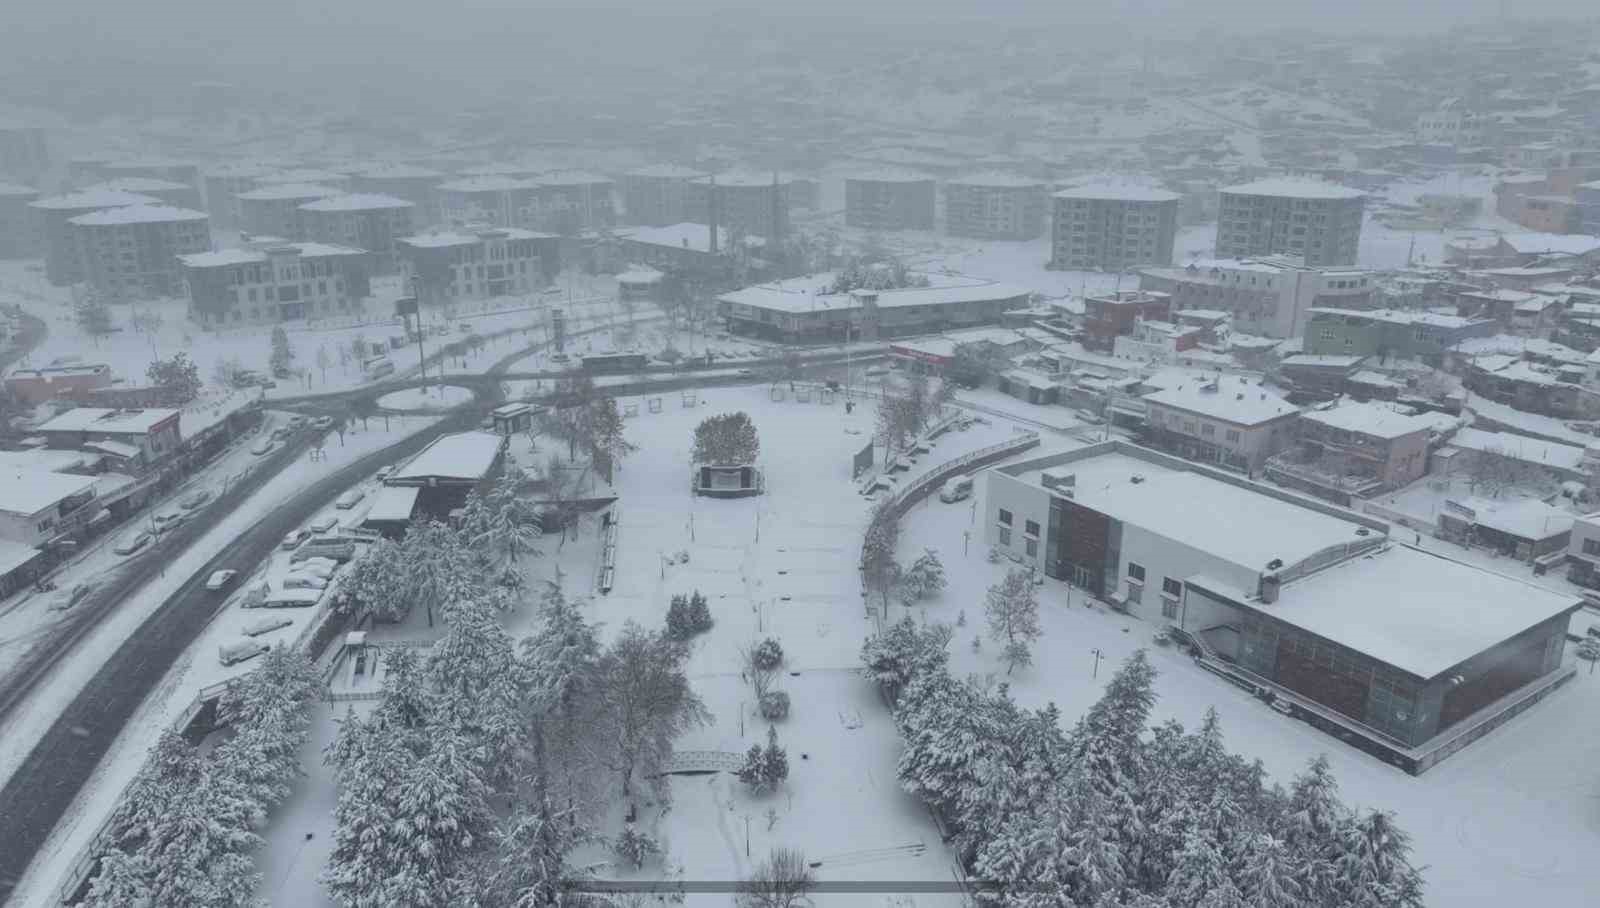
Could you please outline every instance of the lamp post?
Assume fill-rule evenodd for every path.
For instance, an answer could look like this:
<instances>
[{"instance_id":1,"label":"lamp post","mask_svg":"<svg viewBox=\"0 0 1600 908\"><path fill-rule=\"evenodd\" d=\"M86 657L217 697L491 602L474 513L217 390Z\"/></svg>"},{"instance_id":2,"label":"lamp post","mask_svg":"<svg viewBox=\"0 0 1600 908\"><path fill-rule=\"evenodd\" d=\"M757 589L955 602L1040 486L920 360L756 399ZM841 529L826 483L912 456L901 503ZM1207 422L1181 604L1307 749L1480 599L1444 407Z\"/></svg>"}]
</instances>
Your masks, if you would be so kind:
<instances>
[{"instance_id":1,"label":"lamp post","mask_svg":"<svg viewBox=\"0 0 1600 908\"><path fill-rule=\"evenodd\" d=\"M1104 656L1103 652L1098 648L1090 650L1094 658L1092 678L1097 678L1098 666Z\"/></svg>"}]
</instances>

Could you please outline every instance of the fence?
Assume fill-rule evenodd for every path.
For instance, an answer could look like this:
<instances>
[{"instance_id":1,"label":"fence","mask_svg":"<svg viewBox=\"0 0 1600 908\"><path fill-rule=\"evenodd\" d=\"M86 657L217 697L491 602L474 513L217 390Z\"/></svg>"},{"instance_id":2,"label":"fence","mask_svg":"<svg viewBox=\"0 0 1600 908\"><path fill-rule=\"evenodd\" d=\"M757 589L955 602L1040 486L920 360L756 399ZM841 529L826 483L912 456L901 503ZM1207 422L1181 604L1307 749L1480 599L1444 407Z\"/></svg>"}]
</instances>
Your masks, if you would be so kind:
<instances>
[{"instance_id":1,"label":"fence","mask_svg":"<svg viewBox=\"0 0 1600 908\"><path fill-rule=\"evenodd\" d=\"M620 519L620 505L616 505L611 508L604 532L604 540L596 580L596 586L602 594L609 593L613 587L615 568L618 530Z\"/></svg>"}]
</instances>

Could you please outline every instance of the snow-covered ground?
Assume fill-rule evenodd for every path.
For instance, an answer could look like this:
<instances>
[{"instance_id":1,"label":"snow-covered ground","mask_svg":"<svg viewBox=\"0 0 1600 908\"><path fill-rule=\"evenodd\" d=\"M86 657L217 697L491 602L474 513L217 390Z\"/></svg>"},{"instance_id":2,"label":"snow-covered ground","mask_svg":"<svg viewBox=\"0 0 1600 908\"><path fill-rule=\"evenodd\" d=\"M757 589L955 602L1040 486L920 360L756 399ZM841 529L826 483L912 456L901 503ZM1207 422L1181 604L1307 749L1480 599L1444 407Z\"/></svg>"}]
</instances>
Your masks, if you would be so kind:
<instances>
[{"instance_id":1,"label":"snow-covered ground","mask_svg":"<svg viewBox=\"0 0 1600 908\"><path fill-rule=\"evenodd\" d=\"M378 406L393 410L443 410L450 409L468 402L474 398L471 389L450 385L439 385L426 388L414 388L389 393L378 398Z\"/></svg>"},{"instance_id":2,"label":"snow-covered ground","mask_svg":"<svg viewBox=\"0 0 1600 908\"><path fill-rule=\"evenodd\" d=\"M83 685L128 635L221 549L278 505L335 469L427 427L432 421L414 417L397 420L385 431L379 418L371 421L371 428L346 432L343 446L334 435L324 450L327 459L314 462L305 455L282 471L188 550L174 557L167 570L140 590L85 637L65 657L0 730L0 741L36 742ZM229 668L219 664L217 646L238 639L243 626L272 613L231 607L220 614L170 670L128 722L12 894L15 905L42 904L108 816L160 733L188 708L199 689L251 668L248 662ZM0 780L8 779L28 753L27 747L0 747ZM284 613L296 618L297 626L268 635L269 641L296 634L312 612ZM238 565L242 575L258 566Z\"/></svg>"}]
</instances>

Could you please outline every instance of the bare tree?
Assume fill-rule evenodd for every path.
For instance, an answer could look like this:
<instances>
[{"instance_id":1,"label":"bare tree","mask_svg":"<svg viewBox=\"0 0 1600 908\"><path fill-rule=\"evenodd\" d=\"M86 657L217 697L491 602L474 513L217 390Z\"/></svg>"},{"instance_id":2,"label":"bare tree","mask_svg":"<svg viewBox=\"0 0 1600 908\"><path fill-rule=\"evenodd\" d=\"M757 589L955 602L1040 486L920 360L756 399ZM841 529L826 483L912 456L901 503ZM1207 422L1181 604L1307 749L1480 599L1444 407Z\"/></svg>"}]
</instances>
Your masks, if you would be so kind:
<instances>
[{"instance_id":1,"label":"bare tree","mask_svg":"<svg viewBox=\"0 0 1600 908\"><path fill-rule=\"evenodd\" d=\"M806 903L809 892L815 888L816 879L803 853L792 849L774 849L769 858L756 867L749 879L741 883L735 900L739 908L792 908Z\"/></svg>"},{"instance_id":2,"label":"bare tree","mask_svg":"<svg viewBox=\"0 0 1600 908\"><path fill-rule=\"evenodd\" d=\"M599 708L594 718L603 745L597 756L602 764L617 773L624 798L632 798L634 780L640 776L656 780L672 753L674 740L689 729L709 723L713 718L691 686L682 669L688 650L662 633L648 631L631 621L624 625L618 638L600 659L597 672ZM657 796L666 797L664 785Z\"/></svg>"},{"instance_id":3,"label":"bare tree","mask_svg":"<svg viewBox=\"0 0 1600 908\"><path fill-rule=\"evenodd\" d=\"M750 681L758 704L770 690L779 672L779 666L764 661L759 654L760 644L753 641L740 647L739 652L741 669Z\"/></svg>"},{"instance_id":4,"label":"bare tree","mask_svg":"<svg viewBox=\"0 0 1600 908\"><path fill-rule=\"evenodd\" d=\"M1008 664L1008 675L1019 665L1026 667L1032 660L1029 644L1042 635L1038 614L1038 602L1032 575L1027 571L1013 568L1001 582L990 587L987 595L986 610L991 638L1004 644L1003 656Z\"/></svg>"}]
</instances>

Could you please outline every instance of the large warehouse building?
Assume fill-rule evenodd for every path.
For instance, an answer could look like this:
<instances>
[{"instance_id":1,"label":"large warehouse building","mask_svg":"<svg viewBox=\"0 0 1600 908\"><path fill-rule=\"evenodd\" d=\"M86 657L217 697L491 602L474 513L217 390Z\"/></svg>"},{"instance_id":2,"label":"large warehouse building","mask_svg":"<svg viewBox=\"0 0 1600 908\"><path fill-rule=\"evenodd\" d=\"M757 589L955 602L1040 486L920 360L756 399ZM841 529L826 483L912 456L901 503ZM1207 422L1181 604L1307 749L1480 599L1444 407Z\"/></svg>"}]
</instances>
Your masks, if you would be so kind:
<instances>
[{"instance_id":1,"label":"large warehouse building","mask_svg":"<svg viewBox=\"0 0 1600 908\"><path fill-rule=\"evenodd\" d=\"M986 473L985 532L989 545L1052 578L1064 580L1145 621L1168 624L1196 644L1201 664L1257 693L1270 694L1297 716L1411 772L1420 772L1516 715L1573 675L1562 663L1569 619L1581 606L1580 600L1395 541L1380 521L1123 442L1111 441L991 469Z\"/></svg>"},{"instance_id":2,"label":"large warehouse building","mask_svg":"<svg viewBox=\"0 0 1600 908\"><path fill-rule=\"evenodd\" d=\"M1028 306L1031 292L1018 286L939 274L927 274L929 286L876 291L860 290L833 294L834 275L825 273L748 287L719 296L719 313L730 333L787 342L819 342L831 340L866 339L936 332L996 323L1004 312Z\"/></svg>"}]
</instances>

